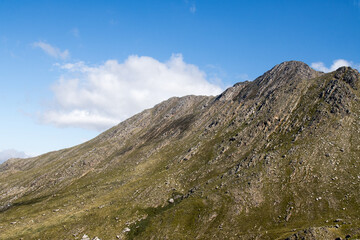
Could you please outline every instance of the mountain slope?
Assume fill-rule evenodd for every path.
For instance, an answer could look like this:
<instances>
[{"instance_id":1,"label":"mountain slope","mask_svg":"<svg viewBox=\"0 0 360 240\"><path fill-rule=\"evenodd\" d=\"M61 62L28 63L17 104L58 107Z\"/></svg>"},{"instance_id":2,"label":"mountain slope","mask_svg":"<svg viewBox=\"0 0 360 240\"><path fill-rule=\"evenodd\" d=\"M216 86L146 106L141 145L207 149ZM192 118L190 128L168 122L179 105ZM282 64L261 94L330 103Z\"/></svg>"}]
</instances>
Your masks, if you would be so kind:
<instances>
[{"instance_id":1,"label":"mountain slope","mask_svg":"<svg viewBox=\"0 0 360 240\"><path fill-rule=\"evenodd\" d=\"M354 238L359 237L360 229L359 209L360 157L359 131L360 123L359 88L360 74L355 70L344 66L334 72L325 74L314 70L302 62L291 61L280 64L251 82L238 83L217 97L195 96L172 98L121 123L90 141L80 145L27 160L13 159L0 165L0 239L11 239L81 239L83 234L108 239L122 238L127 239L286 239L328 239L350 235Z\"/></svg>"}]
</instances>

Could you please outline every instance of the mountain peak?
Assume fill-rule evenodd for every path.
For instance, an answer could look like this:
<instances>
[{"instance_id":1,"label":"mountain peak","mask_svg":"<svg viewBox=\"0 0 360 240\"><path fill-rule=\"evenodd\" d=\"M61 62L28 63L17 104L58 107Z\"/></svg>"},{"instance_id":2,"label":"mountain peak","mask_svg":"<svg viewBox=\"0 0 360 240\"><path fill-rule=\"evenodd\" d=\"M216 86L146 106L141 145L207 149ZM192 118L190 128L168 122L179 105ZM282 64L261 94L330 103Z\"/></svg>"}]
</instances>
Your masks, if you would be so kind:
<instances>
[{"instance_id":1,"label":"mountain peak","mask_svg":"<svg viewBox=\"0 0 360 240\"><path fill-rule=\"evenodd\" d=\"M269 71L267 72L284 74L286 75L290 73L308 78L310 77L311 78L317 71L313 69L305 63L300 61L286 61L279 64L274 67Z\"/></svg>"},{"instance_id":2,"label":"mountain peak","mask_svg":"<svg viewBox=\"0 0 360 240\"><path fill-rule=\"evenodd\" d=\"M289 61L285 61L275 66L282 66L297 67L301 67L310 68L307 64L301 61L291 60Z\"/></svg>"},{"instance_id":3,"label":"mountain peak","mask_svg":"<svg viewBox=\"0 0 360 240\"><path fill-rule=\"evenodd\" d=\"M254 81L257 81L262 84L266 82L270 82L274 81L279 82L284 82L282 81L288 82L289 80L293 81L295 79L310 79L320 74L320 72L316 71L306 64L302 62L298 61L286 61L275 66L270 70L265 73L257 79Z\"/></svg>"},{"instance_id":4,"label":"mountain peak","mask_svg":"<svg viewBox=\"0 0 360 240\"><path fill-rule=\"evenodd\" d=\"M261 96L265 96L269 93L276 89L284 87L288 89L296 88L297 85L304 80L308 80L324 74L313 69L306 64L302 62L298 61L286 61L274 66L273 68L266 72L261 76L257 78L246 86L243 91L240 91L234 99L255 98Z\"/></svg>"},{"instance_id":5,"label":"mountain peak","mask_svg":"<svg viewBox=\"0 0 360 240\"><path fill-rule=\"evenodd\" d=\"M360 75L359 71L356 69L352 68L349 66L344 66L340 67L336 70L334 71L338 73L343 73L348 72L352 73L356 75Z\"/></svg>"},{"instance_id":6,"label":"mountain peak","mask_svg":"<svg viewBox=\"0 0 360 240\"><path fill-rule=\"evenodd\" d=\"M334 71L334 77L337 79L342 79L346 82L354 89L358 89L359 87L360 78L360 74L357 70L350 67L344 66L343 66Z\"/></svg>"}]
</instances>

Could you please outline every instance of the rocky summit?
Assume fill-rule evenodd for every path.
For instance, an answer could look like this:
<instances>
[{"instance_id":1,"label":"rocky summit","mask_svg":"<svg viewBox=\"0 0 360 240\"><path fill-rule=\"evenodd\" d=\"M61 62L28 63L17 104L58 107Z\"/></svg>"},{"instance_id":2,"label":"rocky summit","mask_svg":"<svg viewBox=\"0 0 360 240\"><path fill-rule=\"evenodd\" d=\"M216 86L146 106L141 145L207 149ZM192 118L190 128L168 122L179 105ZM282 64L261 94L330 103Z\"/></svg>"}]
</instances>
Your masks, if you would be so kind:
<instances>
[{"instance_id":1,"label":"rocky summit","mask_svg":"<svg viewBox=\"0 0 360 240\"><path fill-rule=\"evenodd\" d=\"M0 239L250 239L360 239L360 75L358 71L349 67L342 67L331 73L317 72L302 62L292 61L279 64L253 81L237 83L218 96L196 96L174 97L136 115L83 144L29 159L11 159L0 165Z\"/></svg>"}]
</instances>

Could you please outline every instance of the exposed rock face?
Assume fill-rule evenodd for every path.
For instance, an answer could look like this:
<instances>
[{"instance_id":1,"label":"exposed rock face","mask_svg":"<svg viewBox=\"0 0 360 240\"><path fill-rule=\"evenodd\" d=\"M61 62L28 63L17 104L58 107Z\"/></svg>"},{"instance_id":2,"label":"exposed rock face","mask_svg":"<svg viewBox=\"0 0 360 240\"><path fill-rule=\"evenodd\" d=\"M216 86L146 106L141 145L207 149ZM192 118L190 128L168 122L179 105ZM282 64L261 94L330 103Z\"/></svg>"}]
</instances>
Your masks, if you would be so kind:
<instances>
[{"instance_id":1,"label":"exposed rock face","mask_svg":"<svg viewBox=\"0 0 360 240\"><path fill-rule=\"evenodd\" d=\"M360 74L354 69L343 67L334 72L326 74L314 70L302 62L290 61L278 65L253 81L236 84L216 97L200 96L188 96L180 98L172 98L138 114L101 134L93 140L77 146L26 160L13 159L0 165L0 226L4 226L0 232L0 238L53 238L55 233L58 238L65 239L86 234L104 239L178 239L329 239L349 235L359 238L360 220L358 216L360 188L360 121L359 88ZM330 219L343 219L334 224Z\"/></svg>"},{"instance_id":2,"label":"exposed rock face","mask_svg":"<svg viewBox=\"0 0 360 240\"><path fill-rule=\"evenodd\" d=\"M291 61L282 63L276 66L264 74L248 84L246 88L243 88L241 92L237 96L238 99L250 99L258 97L266 97L270 94L276 89L278 92L279 87L283 88L288 91L291 91L298 86L298 84L305 80L312 79L322 74L312 69L304 63L296 61Z\"/></svg>"}]
</instances>

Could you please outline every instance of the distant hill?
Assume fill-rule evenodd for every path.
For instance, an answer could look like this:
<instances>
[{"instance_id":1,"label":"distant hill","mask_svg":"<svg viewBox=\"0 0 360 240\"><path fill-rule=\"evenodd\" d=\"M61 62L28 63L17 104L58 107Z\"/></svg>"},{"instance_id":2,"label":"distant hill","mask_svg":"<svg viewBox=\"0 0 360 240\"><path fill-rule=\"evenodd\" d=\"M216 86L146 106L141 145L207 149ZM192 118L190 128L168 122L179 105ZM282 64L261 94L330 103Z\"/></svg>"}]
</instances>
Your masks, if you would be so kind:
<instances>
[{"instance_id":1,"label":"distant hill","mask_svg":"<svg viewBox=\"0 0 360 240\"><path fill-rule=\"evenodd\" d=\"M8 149L6 150L0 151L0 163L5 162L7 160L11 158L25 158L30 157L23 152L12 149Z\"/></svg>"},{"instance_id":2,"label":"distant hill","mask_svg":"<svg viewBox=\"0 0 360 240\"><path fill-rule=\"evenodd\" d=\"M360 75L357 70L347 67L326 74L314 70L304 63L296 61L280 63L253 81L237 83L218 96L187 96L179 98L172 98L134 116L87 142L80 145L25 160L12 159L0 165L0 239L92 239L96 237L103 239L337 239L358 239L360 235Z\"/></svg>"}]
</instances>

